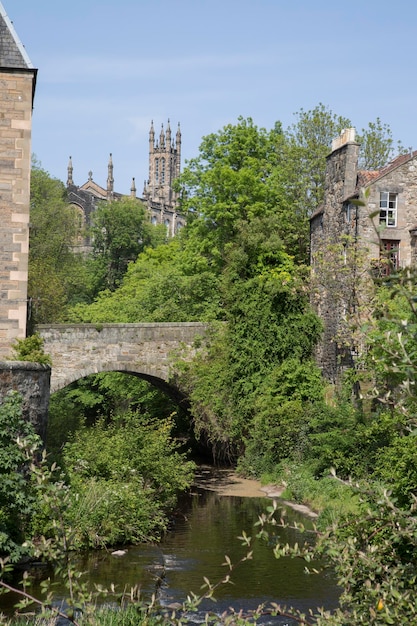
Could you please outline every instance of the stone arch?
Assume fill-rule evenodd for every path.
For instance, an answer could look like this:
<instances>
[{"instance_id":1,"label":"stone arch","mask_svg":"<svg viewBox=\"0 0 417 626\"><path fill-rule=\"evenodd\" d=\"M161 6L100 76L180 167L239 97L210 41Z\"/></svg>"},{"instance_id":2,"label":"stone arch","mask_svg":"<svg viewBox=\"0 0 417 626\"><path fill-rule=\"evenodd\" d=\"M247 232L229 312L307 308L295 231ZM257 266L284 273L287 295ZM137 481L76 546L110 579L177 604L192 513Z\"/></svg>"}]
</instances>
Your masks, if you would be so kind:
<instances>
[{"instance_id":1,"label":"stone arch","mask_svg":"<svg viewBox=\"0 0 417 626\"><path fill-rule=\"evenodd\" d=\"M112 371L128 373L142 378L163 391L171 398L182 406L187 406L186 396L175 384L175 374L172 363L181 353L181 359L186 360L196 353L195 339L200 346L207 330L206 323L194 322L168 323L86 324L59 324L38 326L37 330L44 341L44 350L52 358L51 387L52 393L88 375Z\"/></svg>"},{"instance_id":2,"label":"stone arch","mask_svg":"<svg viewBox=\"0 0 417 626\"><path fill-rule=\"evenodd\" d=\"M77 381L92 375L104 372L117 372L138 377L147 382L159 390L163 392L172 400L182 408L188 409L188 401L187 396L174 382L166 380L161 374L161 372L152 367L134 366L127 364L124 366L119 363L106 363L101 366L96 364L89 367L68 372L67 377L58 381L51 385L50 392L51 394L59 391L71 384Z\"/></svg>"}]
</instances>

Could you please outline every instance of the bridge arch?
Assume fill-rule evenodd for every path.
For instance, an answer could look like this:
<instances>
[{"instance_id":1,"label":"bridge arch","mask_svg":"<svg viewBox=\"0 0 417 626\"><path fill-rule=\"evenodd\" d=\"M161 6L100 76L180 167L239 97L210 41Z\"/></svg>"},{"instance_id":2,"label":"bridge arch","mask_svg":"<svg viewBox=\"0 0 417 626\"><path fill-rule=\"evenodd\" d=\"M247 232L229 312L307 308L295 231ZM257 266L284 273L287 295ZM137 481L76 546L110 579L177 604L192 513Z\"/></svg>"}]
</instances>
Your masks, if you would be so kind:
<instances>
[{"instance_id":1,"label":"bridge arch","mask_svg":"<svg viewBox=\"0 0 417 626\"><path fill-rule=\"evenodd\" d=\"M163 391L176 402L183 403L186 396L173 384L174 375L173 360L181 351L181 358L190 359L196 352L195 341L198 337L203 339L207 330L207 325L199 322L180 323L97 324L66 324L40 325L36 328L44 342L44 351L51 356L52 362L50 392L54 393L75 381L90 375L108 371L122 372L140 377Z\"/></svg>"},{"instance_id":2,"label":"bridge arch","mask_svg":"<svg viewBox=\"0 0 417 626\"><path fill-rule=\"evenodd\" d=\"M188 406L188 402L186 394L182 392L180 388L174 383L161 378L157 371L153 371L149 368L133 367L128 365L122 366L116 363L108 363L102 366L94 367L72 372L66 378L61 380L53 387L51 385L50 394L54 393L79 380L95 374L106 372L117 372L135 376L144 380L163 392L173 401L184 408Z\"/></svg>"}]
</instances>

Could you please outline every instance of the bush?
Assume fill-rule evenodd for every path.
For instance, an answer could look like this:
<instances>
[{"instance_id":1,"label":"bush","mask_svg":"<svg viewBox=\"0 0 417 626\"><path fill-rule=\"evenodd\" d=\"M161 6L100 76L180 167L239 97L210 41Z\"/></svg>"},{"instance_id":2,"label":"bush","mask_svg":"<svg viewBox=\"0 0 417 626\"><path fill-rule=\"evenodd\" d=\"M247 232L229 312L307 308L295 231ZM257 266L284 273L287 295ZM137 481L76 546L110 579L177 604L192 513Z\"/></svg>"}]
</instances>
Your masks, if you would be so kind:
<instances>
[{"instance_id":1,"label":"bush","mask_svg":"<svg viewBox=\"0 0 417 626\"><path fill-rule=\"evenodd\" d=\"M43 348L44 342L38 333L36 333L23 339L16 339L16 343L13 347L14 354L14 360L34 362L47 365L51 365L52 363L50 356L45 353Z\"/></svg>"},{"instance_id":2,"label":"bush","mask_svg":"<svg viewBox=\"0 0 417 626\"><path fill-rule=\"evenodd\" d=\"M393 495L401 506L410 506L414 500L413 496L417 496L417 434L414 433L407 436L397 436L389 447L379 450L376 457L375 477L380 479L392 492Z\"/></svg>"},{"instance_id":3,"label":"bush","mask_svg":"<svg viewBox=\"0 0 417 626\"><path fill-rule=\"evenodd\" d=\"M130 413L106 425L102 418L93 427L80 429L74 436L73 440L65 445L63 455L63 464L69 486L68 504L64 513L65 525L72 529L74 547L112 545L116 543L132 543L154 538L165 529L167 512L175 505L177 496L191 484L194 464L186 460L185 455L179 452L177 444L171 437L172 419L153 420L137 413ZM37 520L36 532L51 535L55 529L47 522L50 516L49 510L40 510Z\"/></svg>"},{"instance_id":4,"label":"bush","mask_svg":"<svg viewBox=\"0 0 417 626\"><path fill-rule=\"evenodd\" d=\"M16 562L23 556L27 554L27 549L22 545L27 537L31 518L37 507L36 493L28 478L31 465L36 458L41 446L41 440L30 423L22 417L22 403L19 395L13 392L8 394L0 406L0 556L7 556L11 562Z\"/></svg>"}]
</instances>

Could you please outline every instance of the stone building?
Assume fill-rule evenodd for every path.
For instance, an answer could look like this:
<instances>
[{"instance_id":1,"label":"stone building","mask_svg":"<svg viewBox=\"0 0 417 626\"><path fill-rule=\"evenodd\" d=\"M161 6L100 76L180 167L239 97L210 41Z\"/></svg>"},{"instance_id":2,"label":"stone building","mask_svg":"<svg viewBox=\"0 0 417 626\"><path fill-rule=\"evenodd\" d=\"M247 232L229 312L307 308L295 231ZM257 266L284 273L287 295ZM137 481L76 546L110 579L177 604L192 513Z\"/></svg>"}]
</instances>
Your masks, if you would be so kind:
<instances>
[{"instance_id":1,"label":"stone building","mask_svg":"<svg viewBox=\"0 0 417 626\"><path fill-rule=\"evenodd\" d=\"M327 159L324 204L311 216L311 261L314 283L316 287L314 303L325 327L322 341L317 354L318 362L326 378L336 382L342 368L352 364L356 352L359 348L348 333L347 318L354 313L364 289L371 281L370 271L386 274L396 269L417 262L417 151L401 155L377 171L362 171L357 168L360 146L355 140L355 129L347 129L333 142L332 150Z\"/></svg>"},{"instance_id":2,"label":"stone building","mask_svg":"<svg viewBox=\"0 0 417 626\"><path fill-rule=\"evenodd\" d=\"M80 219L87 228L91 223L92 215L99 202L117 200L123 197L129 197L139 199L146 207L149 213L149 218L153 224L165 224L169 236L173 236L185 223L184 217L177 212L178 204L178 195L174 189L174 181L180 175L181 155L181 133L179 124L173 139L169 120L166 129L162 127L158 138L155 142L155 135L154 126L152 121L149 136L149 179L145 181L142 197L138 197L134 177L129 194L123 194L114 190L113 164L112 154L110 154L106 188L93 181L93 172L89 172L87 181L81 186L74 185L72 157L69 158L68 169L67 185L68 201L80 212ZM81 247L86 251L90 250L91 242L87 236Z\"/></svg>"},{"instance_id":3,"label":"stone building","mask_svg":"<svg viewBox=\"0 0 417 626\"><path fill-rule=\"evenodd\" d=\"M0 1L0 194L0 359L8 358L11 353L11 346L16 338L24 338L26 334L29 233L32 109L35 90L37 71L33 66L3 6Z\"/></svg>"}]
</instances>

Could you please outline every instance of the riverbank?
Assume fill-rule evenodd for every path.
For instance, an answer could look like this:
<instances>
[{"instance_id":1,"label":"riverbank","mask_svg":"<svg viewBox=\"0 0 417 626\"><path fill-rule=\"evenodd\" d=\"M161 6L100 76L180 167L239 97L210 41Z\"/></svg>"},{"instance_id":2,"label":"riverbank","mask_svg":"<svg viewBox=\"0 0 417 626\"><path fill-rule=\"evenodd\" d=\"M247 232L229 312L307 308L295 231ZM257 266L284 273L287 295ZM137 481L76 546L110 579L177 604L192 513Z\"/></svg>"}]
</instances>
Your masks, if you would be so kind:
<instances>
[{"instance_id":1,"label":"riverbank","mask_svg":"<svg viewBox=\"0 0 417 626\"><path fill-rule=\"evenodd\" d=\"M312 519L318 518L318 514L308 507L304 505L282 499L282 495L285 491L285 487L281 485L262 485L260 481L252 479L245 478L238 476L234 470L227 468L213 468L209 466L201 466L196 474L194 482L195 486L214 491L220 495L227 496L252 497L265 497L282 501L282 503Z\"/></svg>"}]
</instances>

